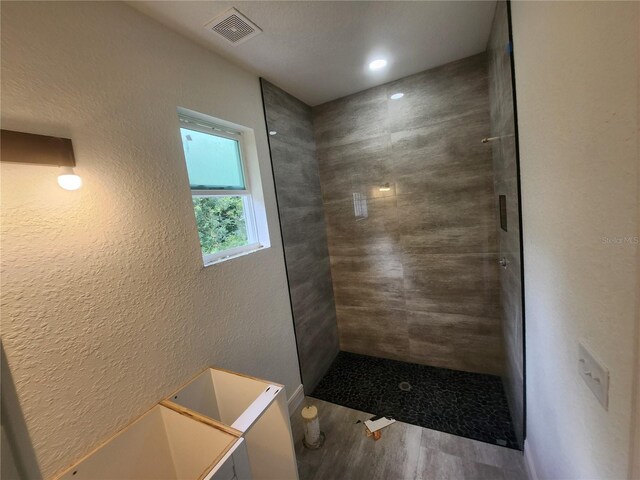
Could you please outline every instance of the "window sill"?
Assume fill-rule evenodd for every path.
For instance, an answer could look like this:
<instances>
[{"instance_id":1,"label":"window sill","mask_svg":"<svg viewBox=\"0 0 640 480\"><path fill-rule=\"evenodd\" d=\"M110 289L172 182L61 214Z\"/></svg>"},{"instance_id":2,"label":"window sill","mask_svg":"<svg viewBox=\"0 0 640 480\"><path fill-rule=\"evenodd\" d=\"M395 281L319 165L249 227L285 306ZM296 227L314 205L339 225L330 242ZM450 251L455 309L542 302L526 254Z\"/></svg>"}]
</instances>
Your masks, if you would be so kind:
<instances>
[{"instance_id":1,"label":"window sill","mask_svg":"<svg viewBox=\"0 0 640 480\"><path fill-rule=\"evenodd\" d=\"M252 248L235 253L230 253L229 255L210 259L203 258L204 269L205 268L230 260L247 255L269 248L262 245L257 245Z\"/></svg>"}]
</instances>

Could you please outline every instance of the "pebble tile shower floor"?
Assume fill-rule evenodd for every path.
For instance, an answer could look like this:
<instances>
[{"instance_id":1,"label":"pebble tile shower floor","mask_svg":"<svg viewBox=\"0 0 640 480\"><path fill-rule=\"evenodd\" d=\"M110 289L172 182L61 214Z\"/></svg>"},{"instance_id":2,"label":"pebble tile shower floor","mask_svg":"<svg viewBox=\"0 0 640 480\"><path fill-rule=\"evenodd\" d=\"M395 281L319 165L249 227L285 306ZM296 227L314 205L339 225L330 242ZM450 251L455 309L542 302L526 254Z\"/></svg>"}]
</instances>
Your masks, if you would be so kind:
<instances>
[{"instance_id":1,"label":"pebble tile shower floor","mask_svg":"<svg viewBox=\"0 0 640 480\"><path fill-rule=\"evenodd\" d=\"M520 449L516 439L501 379L497 376L459 371L391 360L344 352L340 352L330 369L317 386L311 396L332 403L377 415L383 415L407 423L514 449Z\"/></svg>"}]
</instances>

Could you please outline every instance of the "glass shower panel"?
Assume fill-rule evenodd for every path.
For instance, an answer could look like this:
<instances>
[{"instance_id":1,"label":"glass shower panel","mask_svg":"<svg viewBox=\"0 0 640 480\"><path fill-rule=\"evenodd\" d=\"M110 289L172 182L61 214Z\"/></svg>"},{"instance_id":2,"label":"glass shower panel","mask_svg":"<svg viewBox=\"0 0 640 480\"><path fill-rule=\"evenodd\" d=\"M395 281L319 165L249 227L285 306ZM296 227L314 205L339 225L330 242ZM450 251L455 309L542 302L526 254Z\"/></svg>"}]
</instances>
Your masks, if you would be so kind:
<instances>
[{"instance_id":1,"label":"glass shower panel","mask_svg":"<svg viewBox=\"0 0 640 480\"><path fill-rule=\"evenodd\" d=\"M485 140L492 150L494 173L494 187L500 219L498 233L500 276L500 292L505 358L504 384L517 438L522 447L524 439L525 415L524 376L524 332L522 274L519 175L513 83L512 46L509 28L509 3L500 0L497 5L489 43L489 75L491 114L491 136Z\"/></svg>"}]
</instances>

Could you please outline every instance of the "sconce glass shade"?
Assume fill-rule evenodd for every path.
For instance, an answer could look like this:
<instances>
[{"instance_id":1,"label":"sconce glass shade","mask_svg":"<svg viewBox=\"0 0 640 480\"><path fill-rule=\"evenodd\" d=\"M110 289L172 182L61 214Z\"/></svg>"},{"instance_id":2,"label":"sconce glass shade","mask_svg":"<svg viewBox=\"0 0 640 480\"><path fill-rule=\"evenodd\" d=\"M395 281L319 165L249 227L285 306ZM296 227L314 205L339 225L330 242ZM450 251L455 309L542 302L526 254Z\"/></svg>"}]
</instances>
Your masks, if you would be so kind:
<instances>
[{"instance_id":1,"label":"sconce glass shade","mask_svg":"<svg viewBox=\"0 0 640 480\"><path fill-rule=\"evenodd\" d=\"M58 176L57 181L60 187L66 190L78 190L82 185L82 181L81 177L77 175L71 167L62 167L60 174Z\"/></svg>"}]
</instances>

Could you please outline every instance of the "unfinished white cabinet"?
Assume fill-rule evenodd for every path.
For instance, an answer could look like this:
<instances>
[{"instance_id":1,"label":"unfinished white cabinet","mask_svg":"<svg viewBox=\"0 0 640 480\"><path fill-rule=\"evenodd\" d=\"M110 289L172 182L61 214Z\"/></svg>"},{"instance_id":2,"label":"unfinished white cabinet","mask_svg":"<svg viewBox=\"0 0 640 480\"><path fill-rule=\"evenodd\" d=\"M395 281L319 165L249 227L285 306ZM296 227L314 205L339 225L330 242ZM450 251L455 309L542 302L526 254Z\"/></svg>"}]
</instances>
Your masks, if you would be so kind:
<instances>
[{"instance_id":1,"label":"unfinished white cabinet","mask_svg":"<svg viewBox=\"0 0 640 480\"><path fill-rule=\"evenodd\" d=\"M210 473L206 475L205 480L252 480L251 471L246 447L246 443L243 438L238 438L237 442L232 447L226 454L216 465Z\"/></svg>"},{"instance_id":2,"label":"unfinished white cabinet","mask_svg":"<svg viewBox=\"0 0 640 480\"><path fill-rule=\"evenodd\" d=\"M109 440L59 476L58 480L161 480L229 480L240 477L235 473L242 473L244 479L250 475L246 450L243 440L220 428L216 428L188 417L161 405L157 405L122 430Z\"/></svg>"},{"instance_id":3,"label":"unfinished white cabinet","mask_svg":"<svg viewBox=\"0 0 640 480\"><path fill-rule=\"evenodd\" d=\"M162 404L186 415L215 425L220 424L229 428L231 433L238 432L246 441L252 478L256 480L298 480L298 473L284 386L217 368L207 368L166 400Z\"/></svg>"}]
</instances>

